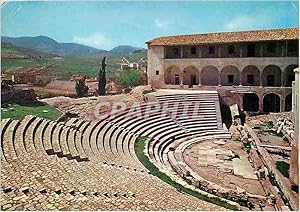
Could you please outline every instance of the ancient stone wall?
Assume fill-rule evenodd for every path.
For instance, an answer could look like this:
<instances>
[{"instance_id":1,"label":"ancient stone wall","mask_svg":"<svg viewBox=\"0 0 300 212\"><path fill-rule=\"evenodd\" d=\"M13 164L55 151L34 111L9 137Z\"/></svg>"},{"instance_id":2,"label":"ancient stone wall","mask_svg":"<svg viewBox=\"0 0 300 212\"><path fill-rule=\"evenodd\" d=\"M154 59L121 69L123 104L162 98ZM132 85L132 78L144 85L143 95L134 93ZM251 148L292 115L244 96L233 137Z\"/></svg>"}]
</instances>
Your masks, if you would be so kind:
<instances>
[{"instance_id":1,"label":"ancient stone wall","mask_svg":"<svg viewBox=\"0 0 300 212\"><path fill-rule=\"evenodd\" d=\"M17 102L21 101L22 102L28 102L37 101L36 96L33 89L26 89L22 90L20 89L14 90L16 89L12 89L8 90L2 90L1 93L1 101L2 105L4 103L14 102L17 101Z\"/></svg>"}]
</instances>

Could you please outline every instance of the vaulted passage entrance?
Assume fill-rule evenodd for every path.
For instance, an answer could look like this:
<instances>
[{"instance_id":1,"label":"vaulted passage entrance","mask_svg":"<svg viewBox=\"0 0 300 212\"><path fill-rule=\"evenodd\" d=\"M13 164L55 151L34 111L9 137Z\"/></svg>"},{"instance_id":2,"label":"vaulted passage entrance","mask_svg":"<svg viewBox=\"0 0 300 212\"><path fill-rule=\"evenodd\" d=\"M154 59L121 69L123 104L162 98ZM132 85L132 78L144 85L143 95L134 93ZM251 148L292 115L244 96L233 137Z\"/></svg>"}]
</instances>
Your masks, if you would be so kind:
<instances>
[{"instance_id":1,"label":"vaulted passage entrance","mask_svg":"<svg viewBox=\"0 0 300 212\"><path fill-rule=\"evenodd\" d=\"M285 111L291 111L292 109L292 94L290 94L286 96L285 101Z\"/></svg>"},{"instance_id":2,"label":"vaulted passage entrance","mask_svg":"<svg viewBox=\"0 0 300 212\"><path fill-rule=\"evenodd\" d=\"M265 95L265 97L263 99L263 108L264 112L280 112L280 98L277 94L272 93Z\"/></svg>"},{"instance_id":3,"label":"vaulted passage entrance","mask_svg":"<svg viewBox=\"0 0 300 212\"><path fill-rule=\"evenodd\" d=\"M259 70L256 66L250 65L244 68L242 72L242 85L249 86L259 86L260 84L260 74Z\"/></svg>"},{"instance_id":4,"label":"vaulted passage entrance","mask_svg":"<svg viewBox=\"0 0 300 212\"><path fill-rule=\"evenodd\" d=\"M192 66L188 66L183 69L183 84L185 85L189 85L189 87L192 87L194 85L198 85L199 83L199 71L196 67Z\"/></svg>"},{"instance_id":5,"label":"vaulted passage entrance","mask_svg":"<svg viewBox=\"0 0 300 212\"><path fill-rule=\"evenodd\" d=\"M221 71L221 85L239 85L240 81L240 72L238 68L234 66L225 66Z\"/></svg>"},{"instance_id":6,"label":"vaulted passage entrance","mask_svg":"<svg viewBox=\"0 0 300 212\"><path fill-rule=\"evenodd\" d=\"M249 111L254 112L259 111L259 97L254 93L246 93L248 94L244 94L243 99L243 110L245 111Z\"/></svg>"},{"instance_id":7,"label":"vaulted passage entrance","mask_svg":"<svg viewBox=\"0 0 300 212\"><path fill-rule=\"evenodd\" d=\"M205 66L201 71L201 84L204 85L217 86L218 84L218 80L219 76L218 69L214 66Z\"/></svg>"},{"instance_id":8,"label":"vaulted passage entrance","mask_svg":"<svg viewBox=\"0 0 300 212\"><path fill-rule=\"evenodd\" d=\"M285 69L284 78L285 76L284 81L285 87L292 87L292 83L295 79L295 76L294 69L298 67L298 65L290 65Z\"/></svg>"},{"instance_id":9,"label":"vaulted passage entrance","mask_svg":"<svg viewBox=\"0 0 300 212\"><path fill-rule=\"evenodd\" d=\"M171 66L167 69L165 77L165 84L178 85L180 84L182 77L182 73L180 71L179 67L175 66Z\"/></svg>"},{"instance_id":10,"label":"vaulted passage entrance","mask_svg":"<svg viewBox=\"0 0 300 212\"><path fill-rule=\"evenodd\" d=\"M268 66L264 68L263 73L263 86L268 87L280 87L281 85L281 70L278 66L272 65L268 65Z\"/></svg>"}]
</instances>

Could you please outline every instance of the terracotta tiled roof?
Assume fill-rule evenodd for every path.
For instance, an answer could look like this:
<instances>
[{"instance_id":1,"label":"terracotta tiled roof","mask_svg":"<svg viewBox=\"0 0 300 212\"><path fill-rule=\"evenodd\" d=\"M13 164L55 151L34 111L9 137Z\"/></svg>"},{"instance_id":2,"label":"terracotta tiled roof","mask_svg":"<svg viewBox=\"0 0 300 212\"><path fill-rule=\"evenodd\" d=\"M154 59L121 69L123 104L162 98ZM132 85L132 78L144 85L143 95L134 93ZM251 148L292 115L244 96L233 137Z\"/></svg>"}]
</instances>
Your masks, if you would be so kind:
<instances>
[{"instance_id":1,"label":"terracotta tiled roof","mask_svg":"<svg viewBox=\"0 0 300 212\"><path fill-rule=\"evenodd\" d=\"M176 36L165 36L153 39L147 42L145 42L151 46L164 46L187 45L192 45L225 43L248 42L262 41L275 40L288 40L299 39L299 28L289 28L285 29L276 29L248 31L232 32L209 33L205 34L180 35Z\"/></svg>"}]
</instances>

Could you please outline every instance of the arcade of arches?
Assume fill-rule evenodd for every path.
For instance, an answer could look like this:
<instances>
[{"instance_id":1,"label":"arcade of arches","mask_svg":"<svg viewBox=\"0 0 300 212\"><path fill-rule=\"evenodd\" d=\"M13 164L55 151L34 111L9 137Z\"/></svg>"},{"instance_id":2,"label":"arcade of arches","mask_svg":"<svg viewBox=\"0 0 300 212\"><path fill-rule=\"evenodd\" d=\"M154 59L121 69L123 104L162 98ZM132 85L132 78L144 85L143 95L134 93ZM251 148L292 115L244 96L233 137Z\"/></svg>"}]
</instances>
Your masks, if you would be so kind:
<instances>
[{"instance_id":1,"label":"arcade of arches","mask_svg":"<svg viewBox=\"0 0 300 212\"><path fill-rule=\"evenodd\" d=\"M259 68L253 65L249 65L241 69L235 66L231 65L225 66L219 69L215 66L209 65L204 67L200 69L192 65L181 68L175 65L170 66L166 69L165 76L165 84L174 85L189 85L189 87L193 87L193 85L214 86L219 86L217 85L226 86L238 85L245 86L252 86L275 87L291 87L293 81L295 77L293 70L299 66L295 64L288 65L283 71L280 67L271 64L264 67L260 72Z\"/></svg>"},{"instance_id":2,"label":"arcade of arches","mask_svg":"<svg viewBox=\"0 0 300 212\"><path fill-rule=\"evenodd\" d=\"M283 71L277 65L269 65L259 70L259 68L253 65L249 65L239 70L236 66L230 65L218 69L216 66L209 65L199 69L195 66L190 65L183 68L173 65L168 68L165 73L165 84L170 85L188 85L188 87L201 86L228 86L226 87L239 86L236 88L243 88L243 86L250 88L251 92L241 93L241 99L239 103L244 111L255 112L259 111L264 112L268 112L291 111L292 107L292 100L290 91L280 93L272 92L272 88L279 90L283 87L291 87L295 77L293 70L299 66L294 64L287 66ZM254 91L266 88L265 92L259 94ZM254 86L252 90L250 86ZM222 87L217 88L222 90Z\"/></svg>"},{"instance_id":3,"label":"arcade of arches","mask_svg":"<svg viewBox=\"0 0 300 212\"><path fill-rule=\"evenodd\" d=\"M262 107L262 112L279 112L281 111L281 107L282 101L284 101L284 111L291 111L292 109L292 94L290 94L286 95L284 99L278 94L276 93L268 93L264 95L260 98L256 93L246 93L244 94L243 95L243 110L249 112L256 112L260 111L260 107Z\"/></svg>"}]
</instances>

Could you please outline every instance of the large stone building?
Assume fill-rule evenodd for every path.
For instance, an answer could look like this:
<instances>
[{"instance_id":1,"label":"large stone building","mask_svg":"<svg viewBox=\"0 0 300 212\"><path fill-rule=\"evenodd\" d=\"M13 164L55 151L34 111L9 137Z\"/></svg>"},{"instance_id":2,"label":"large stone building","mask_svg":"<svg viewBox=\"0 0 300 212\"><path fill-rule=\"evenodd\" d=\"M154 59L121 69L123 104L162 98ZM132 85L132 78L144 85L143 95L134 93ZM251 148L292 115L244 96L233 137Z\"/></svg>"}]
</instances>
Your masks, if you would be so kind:
<instances>
[{"instance_id":1,"label":"large stone building","mask_svg":"<svg viewBox=\"0 0 300 212\"><path fill-rule=\"evenodd\" d=\"M299 68L295 69L295 80L293 83L293 110L295 117L295 137L292 143L291 142L292 149L291 154L291 158L290 167L291 165L290 172L290 177L291 181L297 185L299 185L299 168L298 155L299 149L298 151L299 141L299 102L300 104L299 93L300 82L299 73Z\"/></svg>"},{"instance_id":2,"label":"large stone building","mask_svg":"<svg viewBox=\"0 0 300 212\"><path fill-rule=\"evenodd\" d=\"M290 111L292 107L292 82L295 76L293 70L298 67L298 48L299 32L298 28L290 28L286 29L262 30L251 31L231 32L200 34L190 35L168 36L156 38L147 42L148 46L148 83L154 87L159 88L168 88L217 90L221 98L221 103L229 106L233 104L237 104L245 111L275 112L284 111Z\"/></svg>"}]
</instances>

